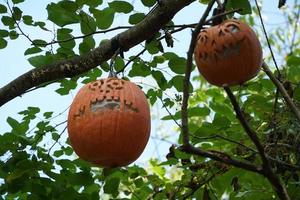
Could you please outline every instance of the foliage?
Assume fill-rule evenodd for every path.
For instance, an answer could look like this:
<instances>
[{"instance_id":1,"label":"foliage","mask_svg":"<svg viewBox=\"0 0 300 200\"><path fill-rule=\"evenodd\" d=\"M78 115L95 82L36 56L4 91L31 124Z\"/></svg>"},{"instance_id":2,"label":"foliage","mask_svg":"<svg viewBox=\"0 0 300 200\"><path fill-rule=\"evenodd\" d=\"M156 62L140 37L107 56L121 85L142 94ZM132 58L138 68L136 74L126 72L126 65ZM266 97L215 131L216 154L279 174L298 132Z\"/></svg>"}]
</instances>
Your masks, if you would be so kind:
<instances>
[{"instance_id":1,"label":"foliage","mask_svg":"<svg viewBox=\"0 0 300 200\"><path fill-rule=\"evenodd\" d=\"M0 199L155 199L277 199L276 193L270 183L263 175L204 157L186 153L181 150L182 136L179 125L181 118L181 105L184 75L187 61L186 55L180 55L168 48L173 36L166 41L167 35L176 29L176 21L172 21L161 31L144 43L141 54L137 56L131 52L124 57L118 55L113 62L114 69L125 79L144 80L140 83L151 105L157 105L168 114L160 118L163 123L174 122L179 134L177 143L172 145L162 160L152 159L144 166L132 165L124 168L102 169L78 159L65 136L66 121L58 124L53 123L57 113L50 111L43 111L33 105L18 113L20 118L6 118L11 130L0 134ZM143 20L151 8L156 4L156 0L141 0L139 6L128 1L77 0L63 0L50 2L45 11L48 15L48 21L36 20L22 9L22 3L26 0L12 0L6 4L0 3L0 14L2 25L0 31L0 48L2 52L14 40L25 37L31 42L24 54L34 69L57 61L71 58L88 53L100 43L106 42L97 35L111 31L120 16L128 21L128 26L133 26ZM274 172L283 180L291 199L299 200L300 136L300 125L272 82L264 73L260 72L256 78L242 86L232 88L249 124L257 133L270 159ZM190 83L189 91L191 95L188 108L190 137L191 144L204 150L223 152L238 160L258 165L261 161L254 144L247 136L235 114L230 101L223 89L211 86L196 73ZM284 9L289 28L279 27L269 32L269 39L278 60L282 59L279 77L296 105L300 108L300 40L294 23L300 6L295 3L293 7ZM79 76L56 81L60 84L56 91L59 95L67 95L79 85L107 75L109 64L104 61L101 66ZM247 0L239 1L228 1L226 10L242 8L238 16L257 30L261 30L261 26L258 22L258 12ZM22 27L46 33L52 32L50 22L55 25L55 40L48 43L41 33L41 38L32 39L22 31ZM265 41L264 34L258 31L261 41ZM272 65L270 56L266 54L266 61ZM206 4L210 1L200 0L198 4ZM263 48L268 51L267 44L263 43ZM185 40L186 50L189 44Z\"/></svg>"}]
</instances>

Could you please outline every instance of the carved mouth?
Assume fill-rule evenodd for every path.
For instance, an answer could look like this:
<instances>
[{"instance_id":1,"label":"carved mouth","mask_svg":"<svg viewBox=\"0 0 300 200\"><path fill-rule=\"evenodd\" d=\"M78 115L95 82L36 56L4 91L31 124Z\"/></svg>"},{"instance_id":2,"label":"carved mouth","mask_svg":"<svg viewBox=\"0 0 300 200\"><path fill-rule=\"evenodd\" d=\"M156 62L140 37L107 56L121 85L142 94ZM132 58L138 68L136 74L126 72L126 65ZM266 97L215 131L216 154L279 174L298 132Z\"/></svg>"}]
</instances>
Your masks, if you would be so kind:
<instances>
[{"instance_id":1,"label":"carved mouth","mask_svg":"<svg viewBox=\"0 0 300 200\"><path fill-rule=\"evenodd\" d=\"M101 111L106 110L120 110L120 102L118 101L113 100L107 101L108 100L104 100L102 101L98 101L91 103L90 110L93 112Z\"/></svg>"},{"instance_id":2,"label":"carved mouth","mask_svg":"<svg viewBox=\"0 0 300 200\"><path fill-rule=\"evenodd\" d=\"M121 102L118 100L113 99L107 100L109 99L105 99L101 101L96 100L98 101L91 102L90 107L91 112L108 111L106 110L115 111L120 111L121 109ZM123 110L129 112L138 112L138 109L133 106L132 103L131 103L124 101L124 105Z\"/></svg>"}]
</instances>

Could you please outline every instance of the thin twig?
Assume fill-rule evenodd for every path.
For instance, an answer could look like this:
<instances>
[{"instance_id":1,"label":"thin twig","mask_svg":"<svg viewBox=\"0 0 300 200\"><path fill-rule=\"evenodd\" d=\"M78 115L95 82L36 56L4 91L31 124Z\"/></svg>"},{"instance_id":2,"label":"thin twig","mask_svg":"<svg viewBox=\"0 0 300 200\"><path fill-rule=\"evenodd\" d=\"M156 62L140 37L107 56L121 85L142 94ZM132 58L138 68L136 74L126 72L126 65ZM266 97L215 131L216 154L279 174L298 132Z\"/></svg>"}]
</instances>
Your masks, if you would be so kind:
<instances>
[{"instance_id":1,"label":"thin twig","mask_svg":"<svg viewBox=\"0 0 300 200\"><path fill-rule=\"evenodd\" d=\"M92 35L106 33L111 32L116 30L127 29L132 28L132 26L119 26L117 27L116 27L109 29L98 31L91 32L91 33L79 36L75 36L68 39L62 40L53 41L46 44L43 44L43 46L46 46L55 44L59 43L63 43L71 41L78 39L82 39L88 37ZM42 44L38 44L32 43L35 45L40 45Z\"/></svg>"},{"instance_id":2,"label":"thin twig","mask_svg":"<svg viewBox=\"0 0 300 200\"><path fill-rule=\"evenodd\" d=\"M206 140L210 139L219 138L226 141L236 144L243 147L248 150L253 151L251 152L257 153L257 150L256 150L241 143L231 139L223 136L221 135L216 134L211 136L205 137L201 137L191 134L192 137L202 140Z\"/></svg>"},{"instance_id":3,"label":"thin twig","mask_svg":"<svg viewBox=\"0 0 300 200\"><path fill-rule=\"evenodd\" d=\"M283 185L277 175L274 173L269 161L265 153L264 148L260 142L256 132L253 131L246 120L243 113L240 108L237 101L230 88L228 87L223 87L226 92L232 104L238 119L240 122L245 131L249 137L255 145L258 151L262 161L262 163L264 175L269 181L273 186L278 196L281 200L288 200L290 199L285 187Z\"/></svg>"},{"instance_id":4,"label":"thin twig","mask_svg":"<svg viewBox=\"0 0 300 200\"><path fill-rule=\"evenodd\" d=\"M185 72L185 76L183 86L183 95L181 111L181 115L182 123L181 128L183 136L183 144L186 146L190 146L189 136L188 117L188 109L189 89L189 85L191 72L193 63L192 64L193 58L193 54L196 44L197 37L205 22L215 2L215 0L211 0L207 7L198 24L195 29L192 33L192 36L189 48L187 55L187 63Z\"/></svg>"},{"instance_id":5,"label":"thin twig","mask_svg":"<svg viewBox=\"0 0 300 200\"><path fill-rule=\"evenodd\" d=\"M54 130L59 126L67 122L67 120L64 121L57 124L49 130L43 133L44 134L40 134L40 136L36 139L35 140L32 145L33 146L37 145L39 140L48 132L52 132Z\"/></svg>"},{"instance_id":6,"label":"thin twig","mask_svg":"<svg viewBox=\"0 0 300 200\"><path fill-rule=\"evenodd\" d=\"M33 40L27 35L25 33L21 28L19 24L19 21L18 23L14 16L13 11L9 3L9 1L6 1L6 3L10 11L12 18L14 21L14 22L16 25L18 29L24 37L26 37L32 44L33 42Z\"/></svg>"},{"instance_id":7,"label":"thin twig","mask_svg":"<svg viewBox=\"0 0 300 200\"><path fill-rule=\"evenodd\" d=\"M300 17L300 7L299 5L298 11L296 17L294 30L291 43L290 49L290 53L293 54L293 49L296 37L297 30Z\"/></svg>"},{"instance_id":8,"label":"thin twig","mask_svg":"<svg viewBox=\"0 0 300 200\"><path fill-rule=\"evenodd\" d=\"M66 131L67 127L66 125L65 127L61 132L59 135L59 137L53 144L49 149L48 151L48 155L49 155L52 149L58 142L62 134Z\"/></svg>"},{"instance_id":9,"label":"thin twig","mask_svg":"<svg viewBox=\"0 0 300 200\"><path fill-rule=\"evenodd\" d=\"M126 63L122 69L116 72L116 74L118 74L124 72L124 71L126 68L127 67L128 67L130 63L134 61L136 59L140 57L147 49L145 48L142 50L136 55Z\"/></svg>"},{"instance_id":10,"label":"thin twig","mask_svg":"<svg viewBox=\"0 0 300 200\"><path fill-rule=\"evenodd\" d=\"M169 115L177 126L180 128L181 128L181 126L174 117L169 110L165 105L162 99L163 98L157 97L160 99L163 106L168 113Z\"/></svg>"},{"instance_id":11,"label":"thin twig","mask_svg":"<svg viewBox=\"0 0 300 200\"><path fill-rule=\"evenodd\" d=\"M299 122L300 122L300 112L287 92L284 87L281 83L273 74L266 63L264 62L263 61L262 67L264 71L268 76L270 79L278 89L281 94L285 100L287 104L291 110L295 115Z\"/></svg>"},{"instance_id":12,"label":"thin twig","mask_svg":"<svg viewBox=\"0 0 300 200\"><path fill-rule=\"evenodd\" d=\"M257 0L255 0L255 2L258 12L260 20L263 30L268 46L269 49L272 57L272 59L274 63L280 79L281 75L281 74L275 58L270 42L268 36L263 20L259 6Z\"/></svg>"}]
</instances>

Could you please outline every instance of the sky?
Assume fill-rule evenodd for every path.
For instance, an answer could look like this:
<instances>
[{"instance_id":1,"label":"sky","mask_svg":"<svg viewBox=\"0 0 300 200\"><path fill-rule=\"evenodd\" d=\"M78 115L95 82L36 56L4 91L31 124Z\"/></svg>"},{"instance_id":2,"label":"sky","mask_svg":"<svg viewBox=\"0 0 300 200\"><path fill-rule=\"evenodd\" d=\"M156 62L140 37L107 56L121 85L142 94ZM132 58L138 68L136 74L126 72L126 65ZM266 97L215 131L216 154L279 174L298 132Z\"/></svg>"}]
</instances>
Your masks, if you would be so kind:
<instances>
[{"instance_id":1,"label":"sky","mask_svg":"<svg viewBox=\"0 0 300 200\"><path fill-rule=\"evenodd\" d=\"M57 114L63 112L60 116L53 121L53 125L57 124L67 119L68 112L66 110L70 104L79 87L66 96L61 96L54 91L59 88L57 83L25 94L10 101L0 108L0 134L11 130L6 121L8 116L18 119L21 117L16 114L29 106L40 107L41 112L53 111ZM27 60L28 57L24 56L24 51L30 47L30 43L24 36L14 41L9 41L8 46L4 49L0 50L0 88L32 68ZM168 122L163 126L161 121L157 119L167 114L162 110L160 105L157 105L152 108L153 121L152 119L152 130L151 135L154 137L160 137L160 134L164 132L178 135L174 130L176 126L173 122ZM195 2L181 11L176 15L174 20L179 24L186 24L198 22L204 10L205 6ZM150 139L150 141L141 157L136 163L143 163L151 157L159 157L163 159L168 150L170 144L156 139ZM41 1L27 0L20 5L24 13L32 15L35 20L45 21L47 19L46 4L51 1L45 0ZM180 56L185 56L188 49L190 38L190 30L186 30L174 35L175 40L175 44L174 48L166 48L165 51L177 52ZM264 20L281 21L280 12L277 7L277 2L266 0L263 8ZM27 29L28 33L31 38L40 38L42 32L29 30L24 26L22 27L26 33ZM122 25L126 25L127 20L121 14L116 16L116 23L112 26ZM141 7L139 0L135 0L135 10L141 11L145 8ZM101 39L113 37L117 32L101 35ZM124 55L133 55L139 48L137 47ZM50 35L44 34L42 38L48 41L52 39ZM269 24L266 28L272 29L273 25ZM173 143L175 137L169 138ZM49 23L48 27L53 28L53 25ZM0 0L0 3L5 4L4 0ZM0 23L0 29L3 29L1 22ZM76 35L81 35L78 31ZM68 133L64 133L65 137Z\"/></svg>"}]
</instances>

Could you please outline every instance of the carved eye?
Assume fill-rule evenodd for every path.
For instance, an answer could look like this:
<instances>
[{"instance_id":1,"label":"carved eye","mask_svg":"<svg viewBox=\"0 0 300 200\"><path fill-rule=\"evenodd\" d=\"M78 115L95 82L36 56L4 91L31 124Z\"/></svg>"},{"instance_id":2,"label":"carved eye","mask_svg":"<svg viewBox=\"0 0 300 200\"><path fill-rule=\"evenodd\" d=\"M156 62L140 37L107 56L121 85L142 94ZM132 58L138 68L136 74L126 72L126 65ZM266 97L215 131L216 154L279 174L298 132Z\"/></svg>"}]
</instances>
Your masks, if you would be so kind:
<instances>
[{"instance_id":1,"label":"carved eye","mask_svg":"<svg viewBox=\"0 0 300 200\"><path fill-rule=\"evenodd\" d=\"M239 32L239 28L235 25L234 26L233 24L229 26L229 30L233 33Z\"/></svg>"}]
</instances>

